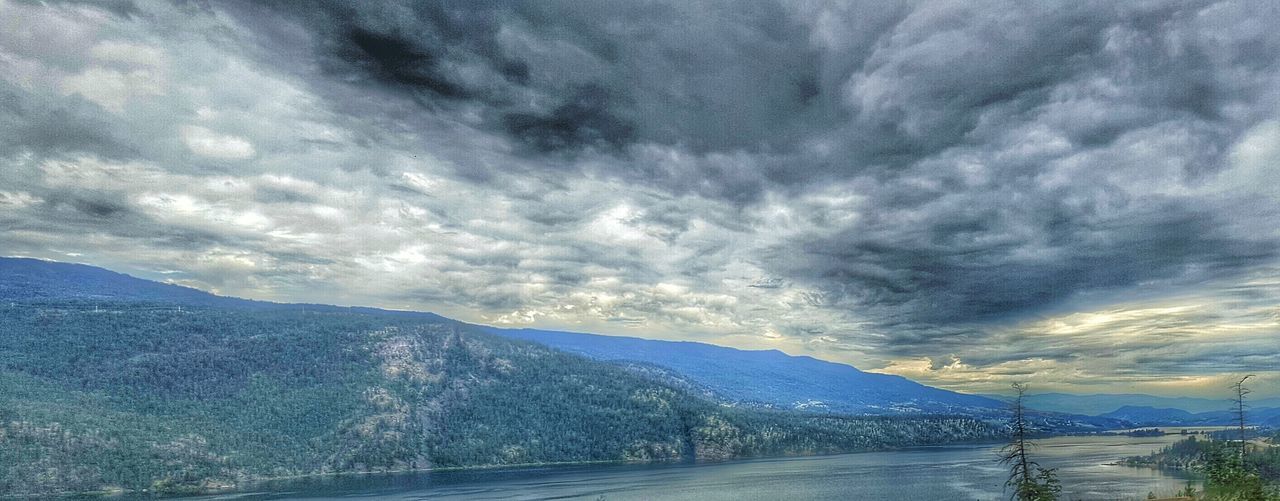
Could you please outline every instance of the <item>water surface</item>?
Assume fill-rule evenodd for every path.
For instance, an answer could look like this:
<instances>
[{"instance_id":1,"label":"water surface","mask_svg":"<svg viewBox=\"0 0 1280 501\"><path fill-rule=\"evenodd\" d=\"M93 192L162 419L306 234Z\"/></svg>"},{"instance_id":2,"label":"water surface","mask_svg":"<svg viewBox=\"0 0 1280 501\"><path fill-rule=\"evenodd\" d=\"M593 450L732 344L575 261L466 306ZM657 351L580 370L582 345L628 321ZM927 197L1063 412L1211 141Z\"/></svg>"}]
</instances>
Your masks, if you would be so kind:
<instances>
[{"instance_id":1,"label":"water surface","mask_svg":"<svg viewBox=\"0 0 1280 501\"><path fill-rule=\"evenodd\" d=\"M765 459L703 464L593 465L310 478L262 484L255 491L197 498L205 500L398 500L449 499L515 500L543 499L632 500L724 500L728 501L832 499L889 500L992 500L1009 498L1003 487L1007 470L995 462L998 444L945 446L893 451L813 457ZM1149 491L1169 495L1183 487L1189 478L1185 473L1109 465L1123 457L1146 454L1183 437L1174 435L1157 437L1094 436L1040 439L1034 453L1043 465L1058 468L1066 499L1144 499Z\"/></svg>"}]
</instances>

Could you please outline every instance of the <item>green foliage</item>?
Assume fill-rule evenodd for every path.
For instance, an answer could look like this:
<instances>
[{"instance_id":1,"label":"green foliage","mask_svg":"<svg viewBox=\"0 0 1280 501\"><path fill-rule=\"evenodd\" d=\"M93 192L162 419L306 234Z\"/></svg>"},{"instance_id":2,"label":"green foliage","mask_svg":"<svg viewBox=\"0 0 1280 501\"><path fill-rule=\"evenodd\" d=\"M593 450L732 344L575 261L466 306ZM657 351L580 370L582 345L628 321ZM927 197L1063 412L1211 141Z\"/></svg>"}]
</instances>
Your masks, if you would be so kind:
<instances>
[{"instance_id":1,"label":"green foliage","mask_svg":"<svg viewBox=\"0 0 1280 501\"><path fill-rule=\"evenodd\" d=\"M1221 446L1212 448L1208 451L1204 470L1206 483L1205 494L1210 499L1228 501L1265 501L1278 498L1268 494L1265 484L1255 469L1245 462L1233 447Z\"/></svg>"},{"instance_id":2,"label":"green foliage","mask_svg":"<svg viewBox=\"0 0 1280 501\"><path fill-rule=\"evenodd\" d=\"M1280 448L1263 446L1249 448L1247 455L1241 459L1239 445L1228 440L1214 440L1198 439L1193 436L1170 445L1149 456L1130 458L1125 462L1130 465L1181 468L1201 472L1205 478L1205 491L1197 494L1192 484L1177 495L1208 500L1280 500L1276 485L1280 480Z\"/></svg>"},{"instance_id":3,"label":"green foliage","mask_svg":"<svg viewBox=\"0 0 1280 501\"><path fill-rule=\"evenodd\" d=\"M1056 501L1062 490L1062 486L1056 475L1056 468L1043 468L1036 465L1031 468L1035 472L1028 479L1012 481L1010 485L1013 489L1013 498L1019 501Z\"/></svg>"},{"instance_id":4,"label":"green foliage","mask_svg":"<svg viewBox=\"0 0 1280 501\"><path fill-rule=\"evenodd\" d=\"M609 364L478 332L453 322L371 312L192 308L126 303L42 303L0 304L0 495L120 489L194 493L268 477L339 472L585 461L711 460L770 455L829 453L992 438L994 427L968 418L934 417L910 419L846 417L730 408Z\"/></svg>"}]
</instances>

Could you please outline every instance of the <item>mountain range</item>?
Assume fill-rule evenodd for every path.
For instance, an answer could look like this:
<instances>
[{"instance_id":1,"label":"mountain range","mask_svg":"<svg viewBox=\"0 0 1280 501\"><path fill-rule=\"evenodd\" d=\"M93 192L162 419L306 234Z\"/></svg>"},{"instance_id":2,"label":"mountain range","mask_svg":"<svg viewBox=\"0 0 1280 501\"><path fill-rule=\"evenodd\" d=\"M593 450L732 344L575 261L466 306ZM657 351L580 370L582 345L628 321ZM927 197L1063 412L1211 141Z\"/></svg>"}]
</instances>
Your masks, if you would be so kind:
<instances>
[{"instance_id":1,"label":"mountain range","mask_svg":"<svg viewBox=\"0 0 1280 501\"><path fill-rule=\"evenodd\" d=\"M1215 399L1184 397L1167 397L1139 394L1094 394L1086 395L1059 393L1028 394L1023 401L1029 406L1039 410L1054 412L1069 412L1093 415L1106 414L1127 406L1182 410L1191 413L1199 413L1229 410L1234 407L1234 402L1227 399ZM1250 404L1256 407L1280 407L1280 398L1250 400ZM992 398L1003 399L1007 397L991 396ZM1223 388L1224 395L1228 389Z\"/></svg>"},{"instance_id":2,"label":"mountain range","mask_svg":"<svg viewBox=\"0 0 1280 501\"><path fill-rule=\"evenodd\" d=\"M530 341L602 361L629 365L631 370L662 377L712 398L738 406L873 415L948 414L985 415L1001 412L1009 407L1007 396L967 394L926 386L898 376L861 371L851 366L771 350L751 351L688 341L663 341L630 337L531 329L507 329L484 326L470 326L503 337ZM142 279L93 266L25 258L0 258L0 301L127 301L243 309L362 313L463 324L432 313L317 304L277 303L216 295L193 288ZM1137 417L1133 408L1126 414L1116 414L1122 407L1182 410L1192 414L1210 413L1195 419L1202 420L1230 407L1230 400L1126 394L1081 395L1060 393L1029 394L1024 401L1029 408L1060 417ZM1280 397L1250 402L1258 409L1280 407ZM1083 427L1116 425L1103 419L1085 421Z\"/></svg>"},{"instance_id":3,"label":"mountain range","mask_svg":"<svg viewBox=\"0 0 1280 501\"><path fill-rule=\"evenodd\" d=\"M531 341L603 361L626 361L659 366L673 371L675 377L707 391L722 400L740 405L788 409L796 408L852 414L982 414L1007 409L1008 404L986 396L969 395L926 386L898 376L863 372L853 367L802 356L791 356L778 351L748 351L702 343L661 341L624 337L525 329L476 328L505 337ZM294 309L310 311L367 313L454 322L436 314L311 304L274 303L214 295L197 289L151 281L91 266L21 258L0 258L0 301L24 300L135 301L242 309Z\"/></svg>"},{"instance_id":4,"label":"mountain range","mask_svg":"<svg viewBox=\"0 0 1280 501\"><path fill-rule=\"evenodd\" d=\"M1026 394L1024 404L1030 408L1042 411L1058 413L1064 412L1077 413L1129 422L1135 426L1146 427L1171 426L1224 426L1236 424L1235 402L1231 400L1184 397L1167 397L1139 394L1101 394L1081 395L1060 393ZM1249 424L1270 427L1280 427L1280 398L1249 399L1246 410L1246 419ZM1008 397L996 395L986 395L994 399L1007 401Z\"/></svg>"},{"instance_id":5,"label":"mountain range","mask_svg":"<svg viewBox=\"0 0 1280 501\"><path fill-rule=\"evenodd\" d=\"M711 398L737 406L865 415L922 415L955 414L988 417L1004 415L1009 403L987 396L966 394L927 386L899 376L860 371L855 367L802 356L792 356L775 350L751 351L694 342L680 342L531 329L505 329L483 326L471 326L499 336L536 342L556 349L607 362L626 364L655 376L663 373L669 383L684 385ZM140 301L242 309L293 309L322 312L348 312L398 316L462 324L431 313L311 304L275 303L214 295L197 289L151 281L91 266L21 258L0 258L0 301L45 299L92 301L114 300ZM1056 408L1042 409L1058 429L1099 429L1123 424L1085 417L1078 412Z\"/></svg>"},{"instance_id":6,"label":"mountain range","mask_svg":"<svg viewBox=\"0 0 1280 501\"><path fill-rule=\"evenodd\" d=\"M490 332L507 337L533 341L565 351L604 361L645 363L665 367L705 387L721 399L741 405L793 409L805 409L852 414L983 414L1008 409L1007 403L983 396L964 394L923 385L899 376L865 372L848 365L829 362L806 356L792 356L776 350L742 350L702 343L652 340L639 338L527 329L485 328Z\"/></svg>"},{"instance_id":7,"label":"mountain range","mask_svg":"<svg viewBox=\"0 0 1280 501\"><path fill-rule=\"evenodd\" d=\"M1236 412L1228 410L1212 411L1194 413L1175 408L1158 408L1147 406L1124 406L1113 411L1099 415L1101 416L1130 422L1140 427L1179 426L1228 426L1236 424L1238 420ZM1280 408L1252 406L1246 410L1246 419L1248 424L1269 427L1280 427Z\"/></svg>"},{"instance_id":8,"label":"mountain range","mask_svg":"<svg viewBox=\"0 0 1280 501\"><path fill-rule=\"evenodd\" d=\"M716 399L662 370L600 361L523 340L506 338L433 314L248 301L142 280L91 267L24 259L0 259L0 498L111 491L202 492L241 486L272 477L358 472L599 461L703 461L762 456L821 454L970 441L998 440L1004 433L1003 422L963 416L861 416L735 406Z\"/></svg>"},{"instance_id":9,"label":"mountain range","mask_svg":"<svg viewBox=\"0 0 1280 501\"><path fill-rule=\"evenodd\" d=\"M896 376L861 371L851 366L769 350L749 351L698 343L471 325L430 313L245 300L137 278L91 266L21 258L0 258L0 493L35 494L113 490L203 492L272 477L348 472L591 461L713 460L759 456L829 453L1001 438L1008 412L1001 399L934 388ZM1061 407L1031 414L1038 428L1053 431L1093 431L1131 426L1146 419L1136 407L1091 417Z\"/></svg>"}]
</instances>

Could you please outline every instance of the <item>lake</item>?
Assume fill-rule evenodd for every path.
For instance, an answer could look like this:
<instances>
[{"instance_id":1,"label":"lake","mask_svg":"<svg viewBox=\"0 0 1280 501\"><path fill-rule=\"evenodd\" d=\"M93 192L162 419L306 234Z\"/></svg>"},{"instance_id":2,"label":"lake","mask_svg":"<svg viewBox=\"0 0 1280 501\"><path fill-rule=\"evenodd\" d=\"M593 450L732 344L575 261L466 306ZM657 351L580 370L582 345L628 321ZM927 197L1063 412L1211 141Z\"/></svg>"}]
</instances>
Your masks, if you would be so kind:
<instances>
[{"instance_id":1,"label":"lake","mask_svg":"<svg viewBox=\"0 0 1280 501\"><path fill-rule=\"evenodd\" d=\"M995 462L998 444L942 446L883 452L858 453L828 456L748 460L706 464L593 465L324 477L265 483L253 491L194 498L204 500L352 500L486 499L492 500L559 499L612 500L802 500L806 499L913 500L989 500L1009 498L1003 487L1006 470ZM1173 435L1154 437L1099 436L1040 439L1034 455L1045 466L1058 468L1066 499L1144 499L1149 491L1169 495L1185 486L1188 476L1180 472L1107 465L1124 457L1145 454L1183 438Z\"/></svg>"}]
</instances>

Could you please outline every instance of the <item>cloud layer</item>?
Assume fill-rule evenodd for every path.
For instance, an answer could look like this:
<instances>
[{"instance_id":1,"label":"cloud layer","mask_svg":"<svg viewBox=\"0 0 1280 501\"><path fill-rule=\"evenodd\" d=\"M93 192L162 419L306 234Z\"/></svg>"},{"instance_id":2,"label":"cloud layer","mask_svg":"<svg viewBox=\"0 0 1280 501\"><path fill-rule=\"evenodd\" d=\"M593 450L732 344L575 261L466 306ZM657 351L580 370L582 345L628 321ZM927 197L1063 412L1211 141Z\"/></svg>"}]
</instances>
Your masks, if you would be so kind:
<instances>
[{"instance_id":1,"label":"cloud layer","mask_svg":"<svg viewBox=\"0 0 1280 501\"><path fill-rule=\"evenodd\" d=\"M1054 389L1215 393L1214 382L1237 372L1276 373L1280 328L1275 314L1280 167L1280 13L1273 2L682 2L409 2L33 3L2 1L0 26L0 253L85 261L234 295L433 310L466 320L708 341L750 348L775 347L902 374L957 389L995 390L1018 378Z\"/></svg>"}]
</instances>

